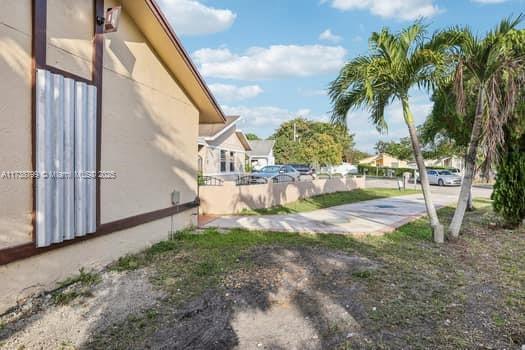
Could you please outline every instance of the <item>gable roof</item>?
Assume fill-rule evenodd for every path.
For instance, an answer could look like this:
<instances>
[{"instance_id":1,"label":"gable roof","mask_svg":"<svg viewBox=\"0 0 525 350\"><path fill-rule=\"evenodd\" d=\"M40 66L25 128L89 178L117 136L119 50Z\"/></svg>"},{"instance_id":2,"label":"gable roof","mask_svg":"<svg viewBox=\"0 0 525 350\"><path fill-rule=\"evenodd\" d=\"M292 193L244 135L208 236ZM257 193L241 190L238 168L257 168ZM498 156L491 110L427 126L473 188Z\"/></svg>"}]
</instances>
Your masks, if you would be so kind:
<instances>
[{"instance_id":1,"label":"gable roof","mask_svg":"<svg viewBox=\"0 0 525 350\"><path fill-rule=\"evenodd\" d=\"M173 29L165 17L155 0L121 0L122 8L133 20L137 26L172 74L199 111L199 123L225 123L225 116L211 92L175 33Z\"/></svg>"},{"instance_id":2,"label":"gable roof","mask_svg":"<svg viewBox=\"0 0 525 350\"><path fill-rule=\"evenodd\" d=\"M220 136L231 130L235 133L241 143L246 151L251 151L251 146L244 133L240 130L236 130L236 123L240 120L240 116L226 116L226 122L219 124L199 124L199 133L197 141L199 145L205 145L209 142L217 140Z\"/></svg>"},{"instance_id":3,"label":"gable roof","mask_svg":"<svg viewBox=\"0 0 525 350\"><path fill-rule=\"evenodd\" d=\"M248 154L251 156L269 156L274 146L275 142L275 140L253 140L249 142L252 150Z\"/></svg>"},{"instance_id":4,"label":"gable roof","mask_svg":"<svg viewBox=\"0 0 525 350\"><path fill-rule=\"evenodd\" d=\"M211 140L215 139L222 134L235 125L240 118L240 116L225 116L225 123L201 124L199 126L199 132L198 137L207 140Z\"/></svg>"},{"instance_id":5,"label":"gable roof","mask_svg":"<svg viewBox=\"0 0 525 350\"><path fill-rule=\"evenodd\" d=\"M388 157L392 159L398 160L400 160L395 157L387 153L380 153L363 159L359 161L360 164L364 164L372 162L385 157Z\"/></svg>"},{"instance_id":6,"label":"gable roof","mask_svg":"<svg viewBox=\"0 0 525 350\"><path fill-rule=\"evenodd\" d=\"M252 149L248 139L247 140L245 133L240 130L238 130L235 132L246 151L251 151Z\"/></svg>"}]
</instances>

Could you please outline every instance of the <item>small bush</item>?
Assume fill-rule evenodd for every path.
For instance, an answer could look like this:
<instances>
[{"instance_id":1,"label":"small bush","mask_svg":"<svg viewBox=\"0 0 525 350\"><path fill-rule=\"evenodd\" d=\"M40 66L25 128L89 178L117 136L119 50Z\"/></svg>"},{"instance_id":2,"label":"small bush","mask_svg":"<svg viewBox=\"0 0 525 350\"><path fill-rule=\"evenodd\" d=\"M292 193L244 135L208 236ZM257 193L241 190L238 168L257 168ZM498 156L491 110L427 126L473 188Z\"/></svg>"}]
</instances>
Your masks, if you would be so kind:
<instances>
[{"instance_id":1,"label":"small bush","mask_svg":"<svg viewBox=\"0 0 525 350\"><path fill-rule=\"evenodd\" d=\"M510 152L507 156L501 163L498 168L498 172L492 196L494 209L499 214L511 225L519 225L525 218L525 154L517 152Z\"/></svg>"}]
</instances>

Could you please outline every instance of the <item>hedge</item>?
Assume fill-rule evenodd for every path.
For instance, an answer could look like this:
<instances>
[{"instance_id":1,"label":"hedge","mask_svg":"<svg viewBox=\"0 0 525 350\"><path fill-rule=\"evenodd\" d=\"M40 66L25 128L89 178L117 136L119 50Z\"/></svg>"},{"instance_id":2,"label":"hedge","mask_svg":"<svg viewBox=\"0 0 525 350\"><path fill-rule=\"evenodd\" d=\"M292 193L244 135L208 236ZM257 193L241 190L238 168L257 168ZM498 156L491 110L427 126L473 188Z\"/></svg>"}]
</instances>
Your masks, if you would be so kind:
<instances>
[{"instance_id":1,"label":"hedge","mask_svg":"<svg viewBox=\"0 0 525 350\"><path fill-rule=\"evenodd\" d=\"M366 174L371 176L375 176L376 174L380 176L389 176L389 173L393 172L393 177L402 177L403 173L407 172L413 175L414 169L410 168L401 168L381 167L377 167L369 165L360 164L356 167L358 167L358 174L364 174L366 168Z\"/></svg>"},{"instance_id":2,"label":"hedge","mask_svg":"<svg viewBox=\"0 0 525 350\"><path fill-rule=\"evenodd\" d=\"M499 165L495 183L492 194L493 204L495 211L504 217L507 222L514 225L520 224L525 218L525 154L516 152L512 152Z\"/></svg>"}]
</instances>

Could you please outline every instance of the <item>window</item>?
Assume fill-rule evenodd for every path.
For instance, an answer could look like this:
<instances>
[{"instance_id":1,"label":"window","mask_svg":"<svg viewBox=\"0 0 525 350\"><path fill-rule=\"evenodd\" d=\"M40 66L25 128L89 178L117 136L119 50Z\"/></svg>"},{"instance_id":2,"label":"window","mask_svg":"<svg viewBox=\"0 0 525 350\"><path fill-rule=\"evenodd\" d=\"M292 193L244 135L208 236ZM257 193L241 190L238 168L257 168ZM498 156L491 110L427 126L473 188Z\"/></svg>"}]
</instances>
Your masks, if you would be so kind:
<instances>
[{"instance_id":1,"label":"window","mask_svg":"<svg viewBox=\"0 0 525 350\"><path fill-rule=\"evenodd\" d=\"M226 164L227 163L226 156L226 151L222 150L220 152L220 172L226 172L227 167Z\"/></svg>"},{"instance_id":2,"label":"window","mask_svg":"<svg viewBox=\"0 0 525 350\"><path fill-rule=\"evenodd\" d=\"M43 247L96 232L96 154L97 150L96 127L96 87L58 75L38 68L37 72L36 107L36 169L39 174L47 174L36 179L36 247Z\"/></svg>"},{"instance_id":3,"label":"window","mask_svg":"<svg viewBox=\"0 0 525 350\"><path fill-rule=\"evenodd\" d=\"M229 171L231 172L235 172L235 154L234 152L230 152L229 167Z\"/></svg>"}]
</instances>

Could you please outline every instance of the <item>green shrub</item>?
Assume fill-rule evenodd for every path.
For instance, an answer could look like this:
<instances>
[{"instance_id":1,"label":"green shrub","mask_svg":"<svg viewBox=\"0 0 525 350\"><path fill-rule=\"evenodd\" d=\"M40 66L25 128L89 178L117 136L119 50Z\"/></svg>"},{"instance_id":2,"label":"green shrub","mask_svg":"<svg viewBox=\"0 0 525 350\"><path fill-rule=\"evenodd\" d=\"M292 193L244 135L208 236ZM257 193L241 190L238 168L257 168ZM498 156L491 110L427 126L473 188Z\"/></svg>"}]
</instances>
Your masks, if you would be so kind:
<instances>
[{"instance_id":1,"label":"green shrub","mask_svg":"<svg viewBox=\"0 0 525 350\"><path fill-rule=\"evenodd\" d=\"M407 172L413 175L414 169L401 167L397 168L381 167L377 167L369 165L359 164L358 167L358 174L364 174L366 169L366 174L370 176L375 176L376 174L379 176L388 176L390 170L393 171L393 177L402 177L403 173Z\"/></svg>"},{"instance_id":2,"label":"green shrub","mask_svg":"<svg viewBox=\"0 0 525 350\"><path fill-rule=\"evenodd\" d=\"M525 154L517 152L510 152L507 156L501 163L498 168L498 173L496 177L496 181L492 195L494 210L498 213L510 224L517 225L525 219Z\"/></svg>"}]
</instances>

